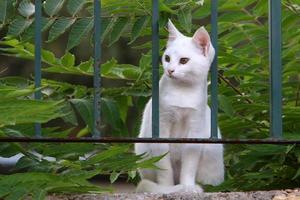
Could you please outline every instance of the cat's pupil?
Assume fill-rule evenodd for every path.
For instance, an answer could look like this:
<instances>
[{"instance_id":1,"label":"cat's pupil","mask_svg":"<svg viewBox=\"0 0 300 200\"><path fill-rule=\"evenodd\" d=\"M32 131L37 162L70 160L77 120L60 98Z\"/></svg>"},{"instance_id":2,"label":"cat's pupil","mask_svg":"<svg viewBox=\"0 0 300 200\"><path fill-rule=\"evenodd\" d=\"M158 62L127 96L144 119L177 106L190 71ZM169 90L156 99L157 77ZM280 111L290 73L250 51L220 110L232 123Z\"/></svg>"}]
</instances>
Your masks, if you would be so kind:
<instances>
[{"instance_id":1,"label":"cat's pupil","mask_svg":"<svg viewBox=\"0 0 300 200\"><path fill-rule=\"evenodd\" d=\"M189 58L181 58L180 60L180 64L186 64L189 60Z\"/></svg>"},{"instance_id":2,"label":"cat's pupil","mask_svg":"<svg viewBox=\"0 0 300 200\"><path fill-rule=\"evenodd\" d=\"M165 57L165 61L168 62L170 62L170 56L166 55Z\"/></svg>"}]
</instances>

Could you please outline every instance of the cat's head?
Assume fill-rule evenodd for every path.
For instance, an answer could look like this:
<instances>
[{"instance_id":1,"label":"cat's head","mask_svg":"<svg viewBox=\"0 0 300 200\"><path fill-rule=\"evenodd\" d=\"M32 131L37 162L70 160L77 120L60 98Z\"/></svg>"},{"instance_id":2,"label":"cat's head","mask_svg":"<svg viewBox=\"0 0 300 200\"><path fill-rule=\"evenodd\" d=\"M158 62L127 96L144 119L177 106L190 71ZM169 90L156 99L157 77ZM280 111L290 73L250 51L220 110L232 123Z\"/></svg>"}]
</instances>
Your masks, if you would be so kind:
<instances>
[{"instance_id":1,"label":"cat's head","mask_svg":"<svg viewBox=\"0 0 300 200\"><path fill-rule=\"evenodd\" d=\"M187 37L178 31L171 21L169 19L168 25L169 37L166 49L162 57L162 61L165 75L172 79L187 83L194 82L198 80L202 77L207 77L210 67L215 55L215 51L213 46L212 46L210 37L208 33L204 27L199 28L192 37Z\"/></svg>"}]
</instances>

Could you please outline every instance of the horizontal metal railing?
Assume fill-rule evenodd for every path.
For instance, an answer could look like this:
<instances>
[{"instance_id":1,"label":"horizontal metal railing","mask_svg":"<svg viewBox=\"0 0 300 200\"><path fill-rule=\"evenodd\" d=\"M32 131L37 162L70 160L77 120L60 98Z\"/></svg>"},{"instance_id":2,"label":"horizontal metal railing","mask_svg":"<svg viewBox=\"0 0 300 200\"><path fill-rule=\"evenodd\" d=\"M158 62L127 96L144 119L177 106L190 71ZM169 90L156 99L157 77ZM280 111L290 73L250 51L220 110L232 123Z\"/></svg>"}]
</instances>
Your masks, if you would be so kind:
<instances>
[{"instance_id":1,"label":"horizontal metal railing","mask_svg":"<svg viewBox=\"0 0 300 200\"><path fill-rule=\"evenodd\" d=\"M218 126L217 122L218 106L218 71L217 67L218 63L217 56L215 58L211 68L211 137L207 139L195 138L159 138L159 45L159 0L152 0L152 109L152 138L111 138L101 137L99 126L101 122L100 115L101 110L100 106L101 78L101 25L101 0L94 0L94 93L94 98L93 111L94 121L92 129L92 133L93 137L87 138L48 138L42 137L42 130L40 124L35 124L35 137L29 138L4 137L0 138L0 142L88 142L111 143L214 143L237 144L300 144L300 140L286 140L282 139L282 115L281 72L281 0L269 0L269 22L270 82L270 137L269 139L218 139ZM42 46L41 33L41 0L35 0L35 87L38 88L41 86L41 50ZM216 50L216 56L218 51L218 0L211 0L211 36L213 45ZM35 99L42 99L40 90L35 92Z\"/></svg>"},{"instance_id":2,"label":"horizontal metal railing","mask_svg":"<svg viewBox=\"0 0 300 200\"><path fill-rule=\"evenodd\" d=\"M7 142L36 143L44 142L49 143L178 143L184 143L189 144L204 143L209 144L207 143L222 144L276 144L280 145L293 144L300 144L300 140L285 140L273 138L267 139L218 139L210 138L206 139L196 138L109 138L105 137L97 138L90 137L82 138L40 138L36 137L36 138L12 137L7 138L0 138L0 142Z\"/></svg>"}]
</instances>

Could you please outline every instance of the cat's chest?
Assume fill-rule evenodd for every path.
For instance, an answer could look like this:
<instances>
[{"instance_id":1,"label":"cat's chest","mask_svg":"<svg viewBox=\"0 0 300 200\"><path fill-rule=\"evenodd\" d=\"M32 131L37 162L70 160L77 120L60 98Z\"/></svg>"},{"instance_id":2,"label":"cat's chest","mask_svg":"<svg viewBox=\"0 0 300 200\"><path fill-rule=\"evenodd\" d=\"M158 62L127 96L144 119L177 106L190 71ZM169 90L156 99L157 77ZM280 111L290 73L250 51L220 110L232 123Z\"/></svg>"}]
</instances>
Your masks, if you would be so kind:
<instances>
[{"instance_id":1,"label":"cat's chest","mask_svg":"<svg viewBox=\"0 0 300 200\"><path fill-rule=\"evenodd\" d=\"M179 91L175 90L168 90L170 91L165 91L160 94L160 101L162 106L167 107L175 107L184 108L195 109L199 109L200 106L202 102L201 101L201 96L197 93L191 90L183 90Z\"/></svg>"},{"instance_id":2,"label":"cat's chest","mask_svg":"<svg viewBox=\"0 0 300 200\"><path fill-rule=\"evenodd\" d=\"M190 118L191 114L195 112L197 110L190 108L186 108L170 105L165 105L160 107L160 111L161 115L160 116L163 121L165 120L171 122L173 128L171 129L176 130L178 130L184 127L186 123L186 121Z\"/></svg>"}]
</instances>

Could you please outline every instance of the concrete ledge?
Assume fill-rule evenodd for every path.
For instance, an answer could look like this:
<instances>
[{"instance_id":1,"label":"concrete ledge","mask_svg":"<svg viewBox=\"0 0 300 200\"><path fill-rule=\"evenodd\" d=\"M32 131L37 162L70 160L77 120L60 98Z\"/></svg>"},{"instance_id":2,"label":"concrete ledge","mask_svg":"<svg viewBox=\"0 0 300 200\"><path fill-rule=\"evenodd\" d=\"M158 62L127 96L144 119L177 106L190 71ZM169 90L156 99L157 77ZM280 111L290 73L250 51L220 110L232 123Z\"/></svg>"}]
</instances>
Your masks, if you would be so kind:
<instances>
[{"instance_id":1,"label":"concrete ledge","mask_svg":"<svg viewBox=\"0 0 300 200\"><path fill-rule=\"evenodd\" d=\"M191 200L300 200L300 189L296 189L294 190L290 190L278 191L280 190L272 191L266 191L244 192L217 193L183 193L177 194L179 193L167 194L142 194L130 193L110 194L92 195L94 194L80 195L54 195L47 198L49 200L132 200Z\"/></svg>"}]
</instances>

